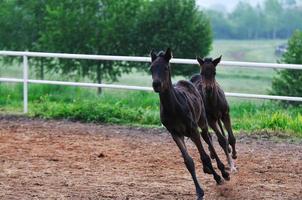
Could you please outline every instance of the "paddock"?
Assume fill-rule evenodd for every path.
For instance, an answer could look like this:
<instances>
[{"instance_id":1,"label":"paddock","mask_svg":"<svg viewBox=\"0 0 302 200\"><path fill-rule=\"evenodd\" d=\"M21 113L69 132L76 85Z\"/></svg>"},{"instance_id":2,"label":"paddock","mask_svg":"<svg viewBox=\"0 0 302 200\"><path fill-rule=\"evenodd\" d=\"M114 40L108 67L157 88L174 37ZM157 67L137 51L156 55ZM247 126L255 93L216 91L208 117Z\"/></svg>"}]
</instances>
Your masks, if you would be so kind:
<instances>
[{"instance_id":1,"label":"paddock","mask_svg":"<svg viewBox=\"0 0 302 200\"><path fill-rule=\"evenodd\" d=\"M99 199L103 200L112 199L128 200L151 199L195 199L194 186L190 176L185 167L179 151L170 136L164 129L144 128L62 121L33 119L6 115L0 117L0 199ZM295 200L302 199L302 145L298 141L293 142L288 139L275 139L266 134L254 134L250 136L238 134L238 157L236 164L239 169L238 174L232 174L230 181L221 186L217 186L211 176L203 173L197 150L190 141L187 141L189 149L195 161L198 177L205 191L205 198L209 200L274 199ZM216 141L215 143L221 158L225 158Z\"/></svg>"}]
</instances>

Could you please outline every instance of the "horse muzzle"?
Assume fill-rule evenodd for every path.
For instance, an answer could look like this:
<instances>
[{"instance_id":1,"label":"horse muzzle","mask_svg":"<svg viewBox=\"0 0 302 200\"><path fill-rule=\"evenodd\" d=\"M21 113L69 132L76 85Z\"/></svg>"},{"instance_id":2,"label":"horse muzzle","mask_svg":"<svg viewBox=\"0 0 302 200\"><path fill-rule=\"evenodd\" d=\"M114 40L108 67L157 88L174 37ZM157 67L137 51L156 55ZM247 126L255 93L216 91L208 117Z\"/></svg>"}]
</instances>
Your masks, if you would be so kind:
<instances>
[{"instance_id":1,"label":"horse muzzle","mask_svg":"<svg viewBox=\"0 0 302 200\"><path fill-rule=\"evenodd\" d=\"M152 86L154 91L157 93L161 92L162 84L160 81L153 81Z\"/></svg>"}]
</instances>

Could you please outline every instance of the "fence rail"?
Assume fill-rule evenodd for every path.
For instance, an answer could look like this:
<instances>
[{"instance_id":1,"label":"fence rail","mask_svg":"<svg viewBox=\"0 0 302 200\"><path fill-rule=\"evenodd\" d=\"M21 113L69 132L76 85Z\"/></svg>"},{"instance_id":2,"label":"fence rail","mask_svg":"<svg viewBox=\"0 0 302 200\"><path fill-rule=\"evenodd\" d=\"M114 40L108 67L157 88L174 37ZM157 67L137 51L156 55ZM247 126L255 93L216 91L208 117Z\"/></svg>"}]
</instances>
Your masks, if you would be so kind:
<instances>
[{"instance_id":1,"label":"fence rail","mask_svg":"<svg viewBox=\"0 0 302 200\"><path fill-rule=\"evenodd\" d=\"M16 56L39 57L44 57L72 59L79 59L98 60L119 61L142 62L149 62L151 61L150 57L146 57L124 56L102 55L75 54L57 53L36 52L16 51L0 51L0 56ZM302 65L294 64L287 64L267 63L249 62L227 61L220 61L220 65L224 66L241 67L265 68L286 69L295 69L302 70ZM197 59L186 59L172 58L170 62L177 64L198 64Z\"/></svg>"},{"instance_id":2,"label":"fence rail","mask_svg":"<svg viewBox=\"0 0 302 200\"><path fill-rule=\"evenodd\" d=\"M28 57L38 57L53 58L76 59L105 60L116 61L144 62L149 62L152 60L148 57L121 56L103 55L72 54L57 53L31 52L21 51L0 51L0 56L23 56L23 79L9 78L4 77L0 78L0 82L10 82L23 83L23 97L24 113L28 112L28 83L37 84L41 84L64 85L69 86L92 87L97 87L117 89L139 90L144 91L151 91L154 90L150 87L134 86L124 85L102 84L75 82L54 81L44 80L35 80L29 79L28 70ZM302 70L302 65L292 64L263 63L249 62L226 61L222 61L219 65L226 66L247 67L262 68L285 69ZM267 95L251 94L239 93L235 93L225 92L226 96L232 97L247 98L266 99L279 100L294 101L298 101L302 102L302 97L280 96ZM170 63L181 64L199 64L195 59L185 59L173 58Z\"/></svg>"}]
</instances>

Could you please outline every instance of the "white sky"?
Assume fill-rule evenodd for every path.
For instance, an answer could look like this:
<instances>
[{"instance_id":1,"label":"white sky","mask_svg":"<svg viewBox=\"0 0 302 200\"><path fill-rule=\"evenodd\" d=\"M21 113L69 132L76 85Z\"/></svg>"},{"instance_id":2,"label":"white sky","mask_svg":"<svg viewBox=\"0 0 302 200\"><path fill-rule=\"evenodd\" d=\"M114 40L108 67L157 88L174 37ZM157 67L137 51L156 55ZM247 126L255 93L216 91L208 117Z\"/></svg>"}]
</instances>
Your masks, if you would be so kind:
<instances>
[{"instance_id":1,"label":"white sky","mask_svg":"<svg viewBox=\"0 0 302 200\"><path fill-rule=\"evenodd\" d=\"M219 9L220 10L227 9L227 11L231 11L237 4L240 0L197 0L197 5L198 5L202 8L211 8L215 7ZM256 5L257 3L261 3L265 0L242 0L240 1L245 1L251 3L249 4Z\"/></svg>"}]
</instances>

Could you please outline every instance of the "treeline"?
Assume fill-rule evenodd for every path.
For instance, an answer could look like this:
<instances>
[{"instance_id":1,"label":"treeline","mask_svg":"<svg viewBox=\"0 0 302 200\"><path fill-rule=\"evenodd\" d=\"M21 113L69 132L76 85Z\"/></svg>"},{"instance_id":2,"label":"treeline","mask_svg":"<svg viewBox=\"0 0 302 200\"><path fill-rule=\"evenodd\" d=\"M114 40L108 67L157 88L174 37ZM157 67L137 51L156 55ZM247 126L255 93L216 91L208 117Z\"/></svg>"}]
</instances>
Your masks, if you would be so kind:
<instances>
[{"instance_id":1,"label":"treeline","mask_svg":"<svg viewBox=\"0 0 302 200\"><path fill-rule=\"evenodd\" d=\"M28 0L24 1L14 0L0 0L0 49L27 51L60 52L65 53L88 54L127 55L145 56L153 49L158 50L169 46L173 48L173 52L176 57L192 58L197 55L206 56L210 50L212 39L210 23L207 17L198 9L194 0L184 0L180 1L170 0L127 0L123 1L101 0L66 0L62 1L44 0ZM117 64L112 62L85 60L59 59L31 59L31 66L35 66L41 79L44 79L44 70L49 70L64 74L74 74L90 78L100 83L104 80L114 80L125 72L129 72L134 65L121 62ZM175 68L173 74L189 75L194 68L195 67Z\"/></svg>"},{"instance_id":2,"label":"treeline","mask_svg":"<svg viewBox=\"0 0 302 200\"><path fill-rule=\"evenodd\" d=\"M294 30L298 29L302 30L302 5L296 2L296 0L267 0L261 5L257 5L255 8L248 3L243 1L239 2L234 10L230 13L224 13L220 11L208 10L206 14L210 17L215 39L216 38L225 39L265 39L288 38L291 36Z\"/></svg>"}]
</instances>

